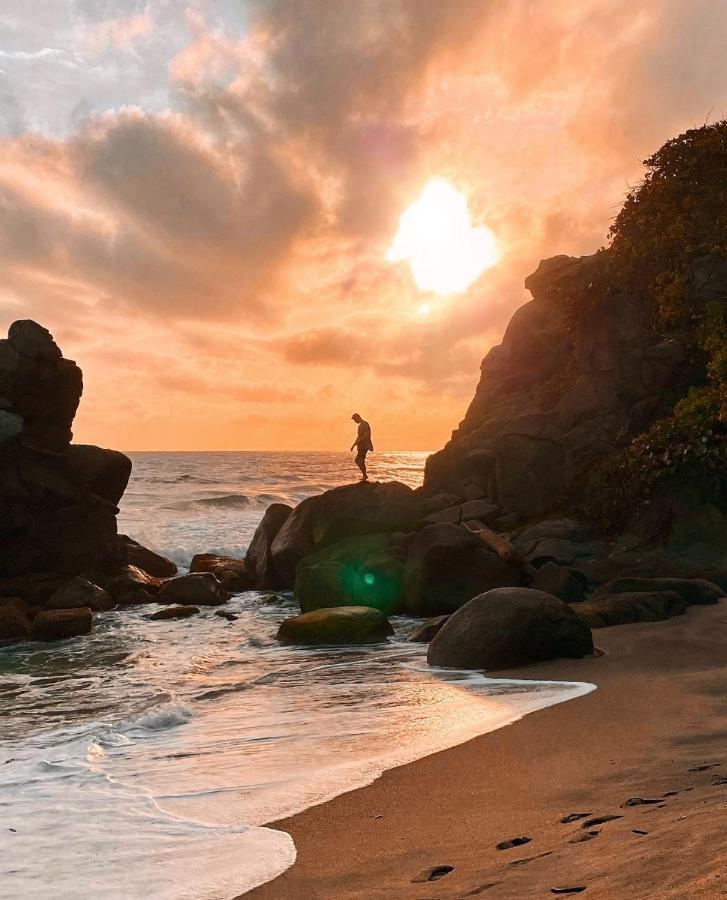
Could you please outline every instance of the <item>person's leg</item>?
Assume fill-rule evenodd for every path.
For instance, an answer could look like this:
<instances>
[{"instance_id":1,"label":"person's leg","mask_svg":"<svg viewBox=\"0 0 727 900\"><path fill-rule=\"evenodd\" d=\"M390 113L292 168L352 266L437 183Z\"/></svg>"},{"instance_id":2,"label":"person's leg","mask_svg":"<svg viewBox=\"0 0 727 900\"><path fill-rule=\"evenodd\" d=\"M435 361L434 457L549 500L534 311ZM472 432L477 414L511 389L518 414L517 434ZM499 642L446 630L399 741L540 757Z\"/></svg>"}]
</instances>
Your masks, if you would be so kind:
<instances>
[{"instance_id":1,"label":"person's leg","mask_svg":"<svg viewBox=\"0 0 727 900\"><path fill-rule=\"evenodd\" d=\"M360 449L357 454L355 461L362 473L362 480L367 482L366 459L366 455L367 451Z\"/></svg>"}]
</instances>

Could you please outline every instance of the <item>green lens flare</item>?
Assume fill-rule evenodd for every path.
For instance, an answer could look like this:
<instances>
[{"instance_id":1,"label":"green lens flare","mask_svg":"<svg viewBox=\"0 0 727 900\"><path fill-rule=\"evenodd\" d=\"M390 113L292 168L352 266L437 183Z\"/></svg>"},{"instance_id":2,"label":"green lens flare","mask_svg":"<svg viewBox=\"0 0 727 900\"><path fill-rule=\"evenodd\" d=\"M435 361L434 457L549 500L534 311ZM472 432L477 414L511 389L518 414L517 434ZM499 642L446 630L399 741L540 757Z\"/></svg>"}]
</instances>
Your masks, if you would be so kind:
<instances>
[{"instance_id":1,"label":"green lens flare","mask_svg":"<svg viewBox=\"0 0 727 900\"><path fill-rule=\"evenodd\" d=\"M373 586L375 582L375 576L371 573L366 573L363 577L364 583L368 586Z\"/></svg>"}]
</instances>

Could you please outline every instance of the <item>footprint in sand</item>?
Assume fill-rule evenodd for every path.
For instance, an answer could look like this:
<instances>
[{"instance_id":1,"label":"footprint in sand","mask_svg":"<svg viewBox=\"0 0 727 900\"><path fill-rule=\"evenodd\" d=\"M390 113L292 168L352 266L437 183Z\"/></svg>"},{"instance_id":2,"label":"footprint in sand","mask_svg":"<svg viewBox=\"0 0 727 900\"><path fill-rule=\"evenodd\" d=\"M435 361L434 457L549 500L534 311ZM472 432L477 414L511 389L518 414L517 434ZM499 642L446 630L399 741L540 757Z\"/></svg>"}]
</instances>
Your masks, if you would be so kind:
<instances>
[{"instance_id":1,"label":"footprint in sand","mask_svg":"<svg viewBox=\"0 0 727 900\"><path fill-rule=\"evenodd\" d=\"M590 812L579 812L577 813L572 813L565 816L560 820L560 824L570 824L581 819L593 814Z\"/></svg>"},{"instance_id":2,"label":"footprint in sand","mask_svg":"<svg viewBox=\"0 0 727 900\"><path fill-rule=\"evenodd\" d=\"M579 843L588 841L598 836L601 832L593 830L595 831L588 831L581 834L577 834L569 840L569 843Z\"/></svg>"},{"instance_id":3,"label":"footprint in sand","mask_svg":"<svg viewBox=\"0 0 727 900\"><path fill-rule=\"evenodd\" d=\"M622 808L663 803L663 798L644 798L636 797L634 798L630 798L621 805Z\"/></svg>"},{"instance_id":4,"label":"footprint in sand","mask_svg":"<svg viewBox=\"0 0 727 900\"><path fill-rule=\"evenodd\" d=\"M529 863L535 860L551 855L554 851L547 851L536 856L524 858L510 862L509 866L521 866Z\"/></svg>"},{"instance_id":5,"label":"footprint in sand","mask_svg":"<svg viewBox=\"0 0 727 900\"><path fill-rule=\"evenodd\" d=\"M521 846L530 842L532 838L523 836L521 837L516 837L512 839L501 842L495 845L497 850L508 850L518 846Z\"/></svg>"},{"instance_id":6,"label":"footprint in sand","mask_svg":"<svg viewBox=\"0 0 727 900\"><path fill-rule=\"evenodd\" d=\"M711 764L707 764L693 767L688 769L688 772L700 772L708 770L717 767L721 765L721 763L715 763Z\"/></svg>"},{"instance_id":7,"label":"footprint in sand","mask_svg":"<svg viewBox=\"0 0 727 900\"><path fill-rule=\"evenodd\" d=\"M596 826L604 824L611 821L623 818L621 815L606 815L592 818L583 823L581 827L584 829L591 829Z\"/></svg>"},{"instance_id":8,"label":"footprint in sand","mask_svg":"<svg viewBox=\"0 0 727 900\"><path fill-rule=\"evenodd\" d=\"M425 869L416 876L411 879L412 883L421 883L434 881L446 876L454 870L454 866L444 865L440 865Z\"/></svg>"},{"instance_id":9,"label":"footprint in sand","mask_svg":"<svg viewBox=\"0 0 727 900\"><path fill-rule=\"evenodd\" d=\"M586 886L574 886L570 887L555 887L550 889L552 894L560 895L581 893L586 890Z\"/></svg>"}]
</instances>

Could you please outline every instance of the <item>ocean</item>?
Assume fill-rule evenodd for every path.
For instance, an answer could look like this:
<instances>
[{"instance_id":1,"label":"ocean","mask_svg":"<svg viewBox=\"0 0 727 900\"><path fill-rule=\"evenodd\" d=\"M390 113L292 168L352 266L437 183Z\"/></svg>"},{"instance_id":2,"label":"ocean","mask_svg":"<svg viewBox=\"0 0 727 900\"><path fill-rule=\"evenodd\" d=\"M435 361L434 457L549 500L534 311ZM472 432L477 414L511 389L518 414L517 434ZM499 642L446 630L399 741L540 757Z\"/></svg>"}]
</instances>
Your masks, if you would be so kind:
<instances>
[{"instance_id":1,"label":"ocean","mask_svg":"<svg viewBox=\"0 0 727 900\"><path fill-rule=\"evenodd\" d=\"M415 620L394 617L395 636L383 647L300 649L277 645L274 636L281 619L296 612L292 597L249 592L235 596L226 608L239 616L231 623L207 609L187 620L149 621L147 606L98 614L93 635L51 644L17 644L0 649L0 895L6 900L137 900L227 900L281 873L296 860L291 837L265 824L374 780L381 772L515 721L526 713L587 693L592 684L491 679L483 674L428 669L425 645L406 642ZM214 551L242 556L267 505L279 501L291 503L354 479L356 471L349 453L133 453L133 476L121 506L119 529L186 567L195 552ZM370 477L420 484L426 453L374 453Z\"/></svg>"}]
</instances>

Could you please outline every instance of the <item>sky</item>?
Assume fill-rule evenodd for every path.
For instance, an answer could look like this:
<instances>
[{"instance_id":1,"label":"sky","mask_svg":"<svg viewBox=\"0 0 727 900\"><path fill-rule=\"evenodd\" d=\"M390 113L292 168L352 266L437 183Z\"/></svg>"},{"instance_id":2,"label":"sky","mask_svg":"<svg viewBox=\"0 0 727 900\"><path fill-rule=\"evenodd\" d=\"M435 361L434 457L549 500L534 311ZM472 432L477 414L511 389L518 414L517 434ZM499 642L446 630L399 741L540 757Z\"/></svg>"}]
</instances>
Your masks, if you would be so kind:
<instances>
[{"instance_id":1,"label":"sky","mask_svg":"<svg viewBox=\"0 0 727 900\"><path fill-rule=\"evenodd\" d=\"M369 420L379 449L437 449L462 419L479 377L479 361L500 338L512 312L529 298L522 281L543 259L561 252L579 256L599 249L629 187L642 177L642 161L672 135L727 114L727 4L704 0L329 0L2 0L0 18L0 329L19 318L33 318L51 330L62 349L84 372L84 395L74 428L75 440L124 449L349 449L355 410ZM432 179L444 179L464 196L473 225L494 234L499 260L458 293L433 294L417 285L408 262L391 254L401 216Z\"/></svg>"}]
</instances>

